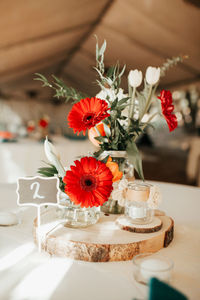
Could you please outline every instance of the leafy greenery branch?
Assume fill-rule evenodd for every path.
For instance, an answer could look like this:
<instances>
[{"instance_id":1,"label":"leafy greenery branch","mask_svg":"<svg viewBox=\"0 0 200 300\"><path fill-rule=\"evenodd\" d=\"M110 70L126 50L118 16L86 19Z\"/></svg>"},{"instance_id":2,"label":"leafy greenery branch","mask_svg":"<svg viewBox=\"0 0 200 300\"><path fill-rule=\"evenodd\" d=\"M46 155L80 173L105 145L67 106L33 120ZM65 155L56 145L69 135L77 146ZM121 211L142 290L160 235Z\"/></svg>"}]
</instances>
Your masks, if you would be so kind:
<instances>
[{"instance_id":1,"label":"leafy greenery branch","mask_svg":"<svg viewBox=\"0 0 200 300\"><path fill-rule=\"evenodd\" d=\"M54 97L59 98L57 99L64 98L66 103L71 99L75 102L74 103L78 102L82 99L87 97L88 96L84 94L79 92L73 88L71 87L67 87L65 83L54 75L52 75L53 79L52 83L51 81L50 83L47 78L43 75L39 73L34 74L36 75L39 76L33 79L36 80L43 82L42 86L44 87L48 87L54 90L55 92Z\"/></svg>"},{"instance_id":2,"label":"leafy greenery branch","mask_svg":"<svg viewBox=\"0 0 200 300\"><path fill-rule=\"evenodd\" d=\"M106 48L106 41L105 39L101 47L100 46L99 48L97 36L96 39L97 39L96 46L96 67L93 68L97 71L100 80L97 80L97 82L101 88L101 89L110 88L111 88L114 92L115 90L117 95L121 82L121 78L125 72L126 66L125 64L121 70L120 71L120 66L118 61L114 66L109 67L106 74L105 75L104 55Z\"/></svg>"},{"instance_id":3,"label":"leafy greenery branch","mask_svg":"<svg viewBox=\"0 0 200 300\"><path fill-rule=\"evenodd\" d=\"M175 66L180 62L183 62L183 60L188 58L188 56L186 55L180 55L180 56L169 58L171 59L167 59L165 63L161 66L161 70L160 75L162 77L164 77L166 72L167 71L171 68Z\"/></svg>"}]
</instances>

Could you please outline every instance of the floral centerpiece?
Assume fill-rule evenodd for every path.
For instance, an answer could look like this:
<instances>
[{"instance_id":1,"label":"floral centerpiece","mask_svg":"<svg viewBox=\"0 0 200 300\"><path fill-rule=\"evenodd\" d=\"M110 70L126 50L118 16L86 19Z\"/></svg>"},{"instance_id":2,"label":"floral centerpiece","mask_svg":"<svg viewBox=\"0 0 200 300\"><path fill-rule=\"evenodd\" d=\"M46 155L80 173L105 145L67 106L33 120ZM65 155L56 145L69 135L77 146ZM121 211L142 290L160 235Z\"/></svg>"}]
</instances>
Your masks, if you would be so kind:
<instances>
[{"instance_id":1,"label":"floral centerpiece","mask_svg":"<svg viewBox=\"0 0 200 300\"><path fill-rule=\"evenodd\" d=\"M80 93L71 87L67 87L63 81L54 76L51 83L40 73L36 79L42 81L43 85L52 88L55 92L55 97L62 98L67 102L71 99L74 103L68 117L68 121L69 127L73 128L75 134L82 132L85 136L87 129L90 141L99 148L91 157L84 157L79 161L75 161L75 166L71 166L71 170L65 171L55 153L50 145L49 158L50 166L46 168L40 168L39 172L45 176L49 176L57 174L60 178L61 188L69 197L74 204L84 207L90 207L102 205L107 206L109 212L120 212L124 204L125 196L125 192L129 180L134 178L133 169L137 172L140 178L144 181L144 176L142 166L142 160L136 143L139 136L144 133L149 126L153 126L154 120L159 117L163 117L166 121L170 131L174 130L177 126L177 120L176 116L173 112L174 109L171 91L162 90L157 98L155 95L158 85L167 70L183 60L184 57L176 57L168 60L160 67L148 67L144 79L141 71L137 70L130 70L127 80L128 82L128 90L126 94L121 87L121 79L125 71L125 66L120 70L119 62L106 70L104 63L104 55L106 48L106 40L100 48L97 40L96 49L96 65L94 69L97 71L97 83L100 87L100 92L91 98ZM152 103L157 104L157 109L152 115L151 110ZM143 82L143 88L139 88Z\"/></svg>"},{"instance_id":2,"label":"floral centerpiece","mask_svg":"<svg viewBox=\"0 0 200 300\"><path fill-rule=\"evenodd\" d=\"M48 115L44 114L39 120L29 120L27 123L27 127L26 127L28 135L33 138L39 141L44 141L47 135L48 135L48 131L49 123L50 119Z\"/></svg>"}]
</instances>

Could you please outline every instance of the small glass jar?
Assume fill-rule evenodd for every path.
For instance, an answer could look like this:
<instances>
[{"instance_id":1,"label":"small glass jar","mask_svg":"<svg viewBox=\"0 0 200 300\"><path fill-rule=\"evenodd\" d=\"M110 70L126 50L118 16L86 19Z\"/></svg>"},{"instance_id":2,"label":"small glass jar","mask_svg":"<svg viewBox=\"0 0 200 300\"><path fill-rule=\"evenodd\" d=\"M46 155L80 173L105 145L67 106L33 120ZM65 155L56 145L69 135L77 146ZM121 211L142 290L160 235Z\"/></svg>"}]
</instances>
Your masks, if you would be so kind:
<instances>
[{"instance_id":1,"label":"small glass jar","mask_svg":"<svg viewBox=\"0 0 200 300\"><path fill-rule=\"evenodd\" d=\"M171 281L172 276L172 272L174 264L170 259L166 257L156 253L144 253L142 254L136 255L133 259L133 274L136 281L138 282L146 285L152 277L154 277L160 280L164 281L168 283Z\"/></svg>"},{"instance_id":2,"label":"small glass jar","mask_svg":"<svg viewBox=\"0 0 200 300\"><path fill-rule=\"evenodd\" d=\"M109 156L110 157L112 158L112 161L117 163L119 167L120 171L124 172L123 173L124 178L126 178L128 180L134 180L134 166L129 162L128 157L126 151L119 151L112 150L108 151L105 151L101 154L99 158L102 159L104 159ZM104 213L113 214L123 214L124 212L124 207L119 205L118 201L112 199L112 197L110 197L103 205L101 208L101 209Z\"/></svg>"},{"instance_id":3,"label":"small glass jar","mask_svg":"<svg viewBox=\"0 0 200 300\"><path fill-rule=\"evenodd\" d=\"M89 226L95 224L99 220L100 214L100 207L87 207L89 208L82 207L78 205L73 204L67 196L67 195L63 193L66 196L59 200L61 201L60 202L57 211L57 216L65 222L65 226L73 228L81 228Z\"/></svg>"},{"instance_id":4,"label":"small glass jar","mask_svg":"<svg viewBox=\"0 0 200 300\"><path fill-rule=\"evenodd\" d=\"M147 202L149 197L151 184L141 183L137 183L131 182L128 184L128 188L126 194L125 214L129 219L130 222L134 224L139 224L143 225L151 223L153 219L154 214L154 210L149 207Z\"/></svg>"}]
</instances>

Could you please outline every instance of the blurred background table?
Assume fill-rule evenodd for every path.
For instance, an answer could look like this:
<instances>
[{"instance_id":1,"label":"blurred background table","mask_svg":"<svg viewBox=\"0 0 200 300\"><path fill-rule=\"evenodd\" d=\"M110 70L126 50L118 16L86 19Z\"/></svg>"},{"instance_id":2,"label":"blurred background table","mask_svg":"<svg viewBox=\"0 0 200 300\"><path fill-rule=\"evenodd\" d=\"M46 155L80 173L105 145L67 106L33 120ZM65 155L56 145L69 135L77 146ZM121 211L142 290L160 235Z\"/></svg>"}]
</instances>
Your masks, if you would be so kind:
<instances>
[{"instance_id":1,"label":"blurred background table","mask_svg":"<svg viewBox=\"0 0 200 300\"><path fill-rule=\"evenodd\" d=\"M0 299L8 300L57 299L62 300L66 299L71 300L79 299L86 300L94 299L99 300L105 299L114 300L129 300L135 298L144 299L147 292L147 288L137 283L133 278L133 265L131 261L123 262L93 263L50 257L46 254L41 254L37 253L37 249L33 242L32 232L33 220L37 214L35 208L27 208L19 209L16 204L16 195L15 191L16 187L14 184L0 184L0 209L18 212L21 218L21 224L9 227L0 227L0 278L1 284ZM173 241L168 248L162 249L160 253L168 257L174 261L174 271L172 285L187 295L192 300L198 300L200 293L200 288L199 284L200 278L200 263L199 259L200 247L200 220L199 216L200 206L200 189L196 187L164 183L157 183L161 189L164 198L161 208L163 210L175 220L175 236Z\"/></svg>"},{"instance_id":2,"label":"blurred background table","mask_svg":"<svg viewBox=\"0 0 200 300\"><path fill-rule=\"evenodd\" d=\"M0 163L1 167L0 178L0 183L15 183L19 177L28 176L32 176L36 175L38 168L46 165L42 161L47 161L45 156L43 143L33 140L27 138L25 139L21 139L16 143L0 143ZM53 142L57 149L60 155L63 166L68 167L72 164L75 159L82 155L86 156L89 152L93 152L94 148L92 144L87 140L73 140L65 138L61 136L53 136L52 138Z\"/></svg>"}]
</instances>

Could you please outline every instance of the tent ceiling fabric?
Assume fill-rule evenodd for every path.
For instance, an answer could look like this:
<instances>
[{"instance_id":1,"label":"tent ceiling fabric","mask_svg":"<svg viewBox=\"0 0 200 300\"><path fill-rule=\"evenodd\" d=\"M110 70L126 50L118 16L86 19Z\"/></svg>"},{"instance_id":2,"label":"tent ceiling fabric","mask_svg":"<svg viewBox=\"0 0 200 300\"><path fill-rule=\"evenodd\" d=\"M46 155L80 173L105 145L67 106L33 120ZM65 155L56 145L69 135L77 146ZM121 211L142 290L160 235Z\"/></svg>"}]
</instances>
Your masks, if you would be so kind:
<instances>
[{"instance_id":1,"label":"tent ceiling fabric","mask_svg":"<svg viewBox=\"0 0 200 300\"><path fill-rule=\"evenodd\" d=\"M148 65L156 66L161 65L166 58L182 54L188 54L190 58L169 73L162 82L164 87L176 87L189 83L200 83L200 61L199 57L200 51L200 8L183 0L112 0L73 0L44 0L40 1L24 0L19 0L14 4L12 0L1 0L0 5L1 16L0 21L1 34L0 49L0 74L2 87L18 86L27 84L34 72L47 72L51 70L64 79L71 85L89 94L95 93L98 89L94 84L95 74L91 67L95 64L95 33L98 37L101 43L105 37L108 43L105 61L106 65L109 66L119 60L121 64L127 63L127 74L130 69L138 68L144 72Z\"/></svg>"}]
</instances>

